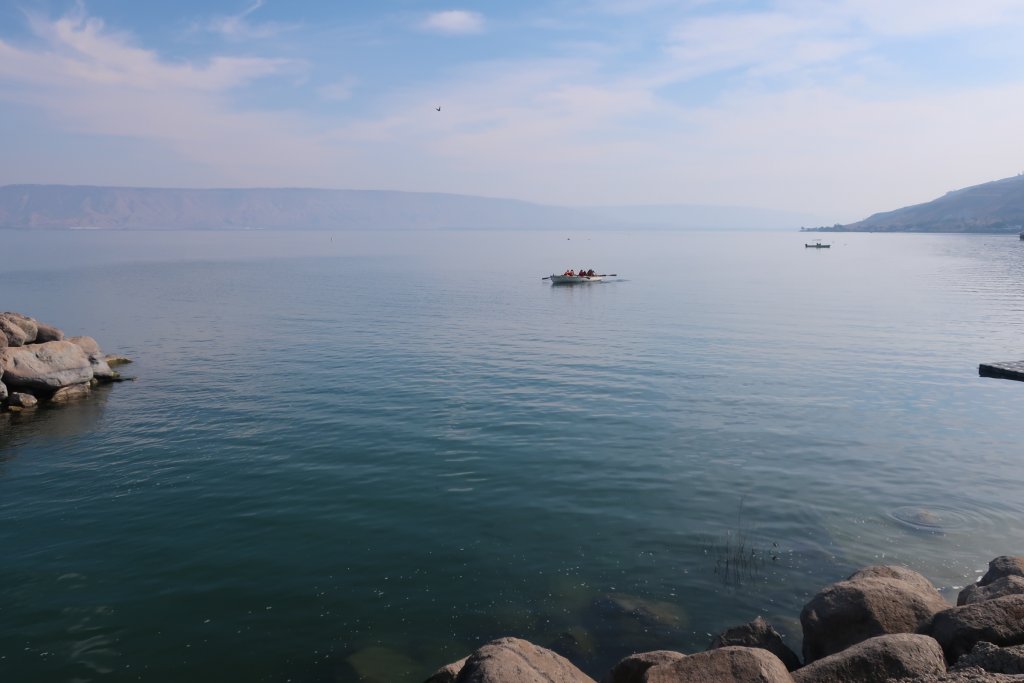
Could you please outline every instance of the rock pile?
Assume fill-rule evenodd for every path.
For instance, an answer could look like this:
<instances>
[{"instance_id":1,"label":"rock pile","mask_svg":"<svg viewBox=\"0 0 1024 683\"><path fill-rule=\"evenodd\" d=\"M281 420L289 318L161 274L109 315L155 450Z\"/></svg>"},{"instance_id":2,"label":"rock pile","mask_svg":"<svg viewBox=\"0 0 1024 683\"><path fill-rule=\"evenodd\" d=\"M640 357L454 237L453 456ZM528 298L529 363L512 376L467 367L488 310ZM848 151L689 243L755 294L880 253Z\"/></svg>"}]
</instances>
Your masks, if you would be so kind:
<instances>
[{"instance_id":1,"label":"rock pile","mask_svg":"<svg viewBox=\"0 0 1024 683\"><path fill-rule=\"evenodd\" d=\"M846 579L823 588L807 604L800 615L803 632L803 663L763 617L716 635L707 651L691 655L665 650L635 654L621 661L602 678L602 683L1003 683L1024 682L1024 556L995 558L979 582L962 590L956 606L948 605L928 579L902 566L872 566L859 570ZM437 670L425 683L592 683L596 682L557 653L516 638L503 638L487 644L467 657Z\"/></svg>"},{"instance_id":2,"label":"rock pile","mask_svg":"<svg viewBox=\"0 0 1024 683\"><path fill-rule=\"evenodd\" d=\"M15 412L33 408L41 402L60 403L87 396L96 383L119 381L124 379L111 367L131 361L123 356L105 356L94 338L84 336L66 337L60 329L18 313L0 312L0 408Z\"/></svg>"}]
</instances>

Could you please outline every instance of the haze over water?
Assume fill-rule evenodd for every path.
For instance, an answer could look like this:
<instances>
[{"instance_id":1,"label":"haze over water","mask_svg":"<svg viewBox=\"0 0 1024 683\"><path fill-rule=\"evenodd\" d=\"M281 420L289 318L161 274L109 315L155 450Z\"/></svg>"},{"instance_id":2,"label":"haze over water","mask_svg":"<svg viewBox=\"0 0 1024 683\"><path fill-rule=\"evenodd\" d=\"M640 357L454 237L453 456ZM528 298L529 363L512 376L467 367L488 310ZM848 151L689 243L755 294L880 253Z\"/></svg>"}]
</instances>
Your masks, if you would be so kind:
<instances>
[{"instance_id":1,"label":"haze over water","mask_svg":"<svg viewBox=\"0 0 1024 683\"><path fill-rule=\"evenodd\" d=\"M108 387L76 406L0 418L0 672L5 680L66 681L418 681L495 636L514 635L557 649L597 679L625 653L653 649L701 650L714 633L763 613L799 652L799 609L815 590L869 563L900 563L921 571L951 596L993 557L1022 548L1021 384L977 377L978 362L1018 359L1024 324L1024 244L1014 236L837 234L830 250L805 250L806 234L741 232L131 233L126 232L5 233L0 310L16 310L99 341L106 352L129 354L137 381ZM619 274L599 285L554 288L539 278L572 267Z\"/></svg>"}]
</instances>

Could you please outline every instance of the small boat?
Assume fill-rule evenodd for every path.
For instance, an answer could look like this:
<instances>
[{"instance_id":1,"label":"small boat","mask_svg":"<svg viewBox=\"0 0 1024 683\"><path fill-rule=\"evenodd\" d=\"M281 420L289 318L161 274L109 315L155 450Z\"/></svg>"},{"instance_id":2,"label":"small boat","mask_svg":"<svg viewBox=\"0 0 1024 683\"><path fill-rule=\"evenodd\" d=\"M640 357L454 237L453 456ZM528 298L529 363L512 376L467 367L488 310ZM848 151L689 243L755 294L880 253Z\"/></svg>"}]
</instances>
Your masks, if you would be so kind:
<instances>
[{"instance_id":1,"label":"small boat","mask_svg":"<svg viewBox=\"0 0 1024 683\"><path fill-rule=\"evenodd\" d=\"M583 275L575 275L571 276L565 275L557 275L553 274L548 277L552 284L577 284L593 282L600 282L604 275L595 275L591 276Z\"/></svg>"},{"instance_id":2,"label":"small boat","mask_svg":"<svg viewBox=\"0 0 1024 683\"><path fill-rule=\"evenodd\" d=\"M818 249L825 248L830 248L831 244L822 244L819 240L813 244L809 244L805 243L805 248L814 248Z\"/></svg>"}]
</instances>

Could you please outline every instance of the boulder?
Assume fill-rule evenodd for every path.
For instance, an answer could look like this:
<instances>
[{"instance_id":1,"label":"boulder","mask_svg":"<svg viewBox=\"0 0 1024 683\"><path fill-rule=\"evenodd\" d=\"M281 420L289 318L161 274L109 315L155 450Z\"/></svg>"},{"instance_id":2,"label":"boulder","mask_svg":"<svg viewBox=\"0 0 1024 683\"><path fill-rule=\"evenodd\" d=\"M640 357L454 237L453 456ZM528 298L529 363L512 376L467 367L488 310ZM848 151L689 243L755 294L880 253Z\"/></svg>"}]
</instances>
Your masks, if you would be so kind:
<instances>
[{"instance_id":1,"label":"boulder","mask_svg":"<svg viewBox=\"0 0 1024 683\"><path fill-rule=\"evenodd\" d=\"M635 654L628 656L617 663L602 680L602 683L643 683L646 672L652 667L670 663L683 659L685 655L672 651L663 650Z\"/></svg>"},{"instance_id":2,"label":"boulder","mask_svg":"<svg viewBox=\"0 0 1024 683\"><path fill-rule=\"evenodd\" d=\"M117 373L111 369L104 356L97 342L92 337L84 336L75 336L67 339L67 341L77 345L85 351L92 367L93 377L100 381L110 381L118 377Z\"/></svg>"},{"instance_id":3,"label":"boulder","mask_svg":"<svg viewBox=\"0 0 1024 683\"><path fill-rule=\"evenodd\" d=\"M66 341L56 341L22 347L11 347L0 351L0 364L3 368L4 381L10 389L14 389L47 394L66 386L88 382L93 378L93 369L88 357L81 347Z\"/></svg>"},{"instance_id":4,"label":"boulder","mask_svg":"<svg viewBox=\"0 0 1024 683\"><path fill-rule=\"evenodd\" d=\"M977 603L949 608L936 614L925 632L935 638L943 648L948 662L956 662L960 656L968 652L979 642L983 641L1003 646L1024 644L1024 595L1009 595Z\"/></svg>"},{"instance_id":5,"label":"boulder","mask_svg":"<svg viewBox=\"0 0 1024 683\"><path fill-rule=\"evenodd\" d=\"M0 350L8 347L9 343L5 333L2 331L0 331Z\"/></svg>"},{"instance_id":6,"label":"boulder","mask_svg":"<svg viewBox=\"0 0 1024 683\"><path fill-rule=\"evenodd\" d=\"M49 399L51 403L65 403L87 397L91 392L91 388L90 383L84 383L63 387L55 392Z\"/></svg>"},{"instance_id":7,"label":"boulder","mask_svg":"<svg viewBox=\"0 0 1024 683\"><path fill-rule=\"evenodd\" d=\"M37 343L38 325L34 319L16 312L4 312L0 314L0 318L6 318L21 329L25 333L26 337L25 343Z\"/></svg>"},{"instance_id":8,"label":"boulder","mask_svg":"<svg viewBox=\"0 0 1024 683\"><path fill-rule=\"evenodd\" d=\"M974 667L969 669L959 670L953 670L942 674L892 680L891 683L1024 683L1024 677L992 673Z\"/></svg>"},{"instance_id":9,"label":"boulder","mask_svg":"<svg viewBox=\"0 0 1024 683\"><path fill-rule=\"evenodd\" d=\"M773 654L761 648L753 648L728 646L684 657L676 661L652 667L647 671L643 680L647 683L792 683L793 679L782 662Z\"/></svg>"},{"instance_id":10,"label":"boulder","mask_svg":"<svg viewBox=\"0 0 1024 683\"><path fill-rule=\"evenodd\" d=\"M978 667L988 672L1019 675L1024 673L1024 646L1014 646L1002 648L987 642L978 642L971 651L960 657L954 668L958 670L974 667Z\"/></svg>"},{"instance_id":11,"label":"boulder","mask_svg":"<svg viewBox=\"0 0 1024 683\"><path fill-rule=\"evenodd\" d=\"M762 617L758 617L747 624L730 628L714 637L708 649L716 649L728 646L741 646L763 648L775 654L783 663L790 672L800 668L801 664L796 654L784 643L781 635Z\"/></svg>"},{"instance_id":12,"label":"boulder","mask_svg":"<svg viewBox=\"0 0 1024 683\"><path fill-rule=\"evenodd\" d=\"M4 315L0 315L0 332L6 339L7 346L12 347L20 347L27 343L28 336L26 332L10 318Z\"/></svg>"},{"instance_id":13,"label":"boulder","mask_svg":"<svg viewBox=\"0 0 1024 683\"><path fill-rule=\"evenodd\" d=\"M946 668L942 649L934 639L925 635L901 633L873 637L844 650L816 661L794 672L793 677L796 683L842 683L850 681L861 683L882 683L898 678L943 674Z\"/></svg>"},{"instance_id":14,"label":"boulder","mask_svg":"<svg viewBox=\"0 0 1024 683\"><path fill-rule=\"evenodd\" d=\"M37 321L37 330L36 343L43 343L51 341L62 341L64 338L64 332L56 327L43 323Z\"/></svg>"},{"instance_id":15,"label":"boulder","mask_svg":"<svg viewBox=\"0 0 1024 683\"><path fill-rule=\"evenodd\" d=\"M5 401L8 397L8 390L6 386L3 382L0 382L0 402Z\"/></svg>"},{"instance_id":16,"label":"boulder","mask_svg":"<svg viewBox=\"0 0 1024 683\"><path fill-rule=\"evenodd\" d=\"M593 680L560 655L523 640L515 638L501 638L485 645L470 655L458 677L458 683L594 683Z\"/></svg>"},{"instance_id":17,"label":"boulder","mask_svg":"<svg viewBox=\"0 0 1024 683\"><path fill-rule=\"evenodd\" d=\"M11 392L7 399L7 406L15 408L25 409L37 407L38 401L33 395L19 392Z\"/></svg>"},{"instance_id":18,"label":"boulder","mask_svg":"<svg viewBox=\"0 0 1024 683\"><path fill-rule=\"evenodd\" d=\"M990 561L988 570L978 583L979 586L985 586L1003 577L1012 575L1019 576L1024 576L1024 556L1001 556Z\"/></svg>"},{"instance_id":19,"label":"boulder","mask_svg":"<svg viewBox=\"0 0 1024 683\"><path fill-rule=\"evenodd\" d=\"M436 671L423 683L454 683L469 657L465 657L460 660L447 664Z\"/></svg>"},{"instance_id":20,"label":"boulder","mask_svg":"<svg viewBox=\"0 0 1024 683\"><path fill-rule=\"evenodd\" d=\"M972 604L1008 595L1019 594L1024 594L1024 576L1008 575L997 579L985 585L977 584L966 587L958 596L957 605Z\"/></svg>"},{"instance_id":21,"label":"boulder","mask_svg":"<svg viewBox=\"0 0 1024 683\"><path fill-rule=\"evenodd\" d=\"M803 649L804 662L808 664L875 636L897 633L914 633L928 624L934 615L949 606L930 582L918 573L902 567L874 566L857 571L847 579L823 588L804 607L800 616L804 634Z\"/></svg>"}]
</instances>

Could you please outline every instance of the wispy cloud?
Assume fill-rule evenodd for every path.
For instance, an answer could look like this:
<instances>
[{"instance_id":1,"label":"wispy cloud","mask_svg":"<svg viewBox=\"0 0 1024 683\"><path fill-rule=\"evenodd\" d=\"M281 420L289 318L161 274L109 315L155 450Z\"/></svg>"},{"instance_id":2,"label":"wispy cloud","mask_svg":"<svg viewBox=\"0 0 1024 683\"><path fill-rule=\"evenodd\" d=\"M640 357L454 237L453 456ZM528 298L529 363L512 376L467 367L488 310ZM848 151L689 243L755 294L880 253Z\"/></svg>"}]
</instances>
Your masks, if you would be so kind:
<instances>
[{"instance_id":1,"label":"wispy cloud","mask_svg":"<svg viewBox=\"0 0 1024 683\"><path fill-rule=\"evenodd\" d=\"M460 35L481 33L484 29L485 21L483 15L476 12L460 10L446 10L428 15L420 25L421 30L453 35Z\"/></svg>"},{"instance_id":2,"label":"wispy cloud","mask_svg":"<svg viewBox=\"0 0 1024 683\"><path fill-rule=\"evenodd\" d=\"M206 30L221 35L229 40L238 41L269 38L298 28L298 24L291 24L275 22L252 23L248 17L265 5L264 0L256 0L240 13L234 15L218 16L211 19L203 25Z\"/></svg>"},{"instance_id":3,"label":"wispy cloud","mask_svg":"<svg viewBox=\"0 0 1024 683\"><path fill-rule=\"evenodd\" d=\"M348 99L352 96L352 92L358 81L354 78L346 78L339 81L321 86L316 90L321 98L328 101L343 101Z\"/></svg>"}]
</instances>

